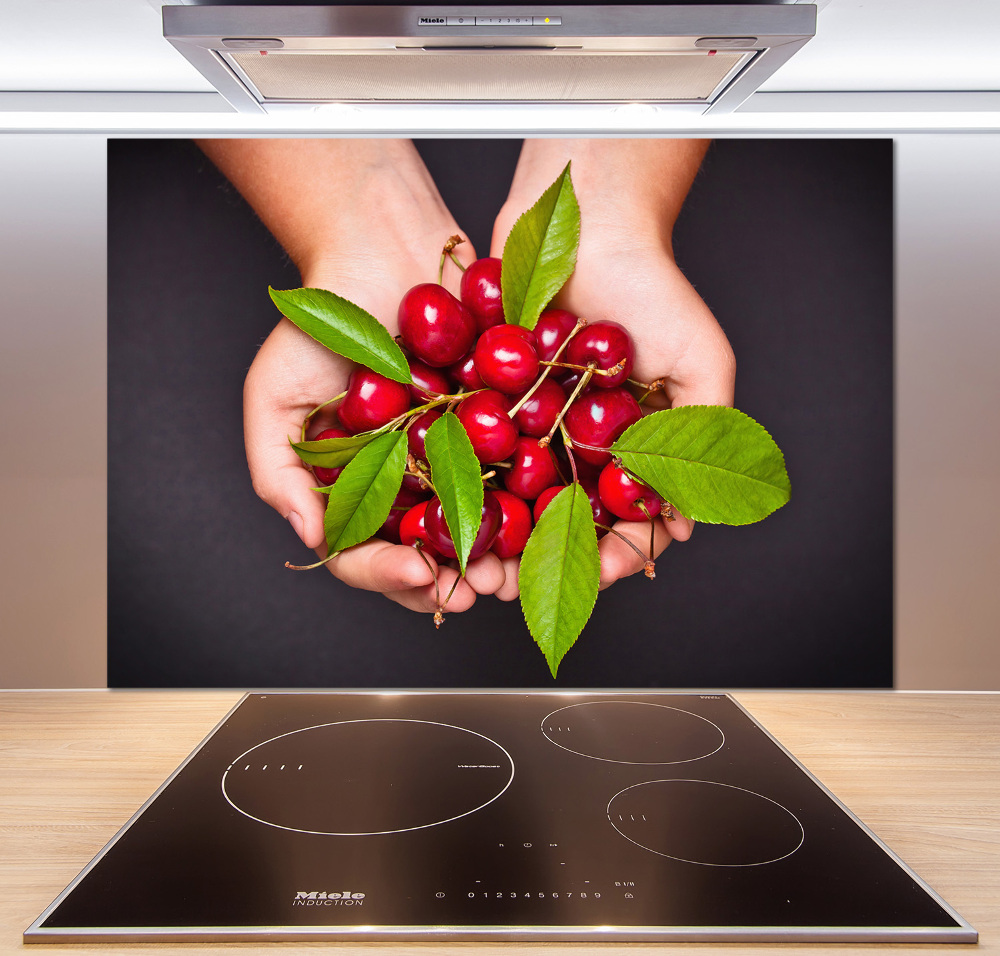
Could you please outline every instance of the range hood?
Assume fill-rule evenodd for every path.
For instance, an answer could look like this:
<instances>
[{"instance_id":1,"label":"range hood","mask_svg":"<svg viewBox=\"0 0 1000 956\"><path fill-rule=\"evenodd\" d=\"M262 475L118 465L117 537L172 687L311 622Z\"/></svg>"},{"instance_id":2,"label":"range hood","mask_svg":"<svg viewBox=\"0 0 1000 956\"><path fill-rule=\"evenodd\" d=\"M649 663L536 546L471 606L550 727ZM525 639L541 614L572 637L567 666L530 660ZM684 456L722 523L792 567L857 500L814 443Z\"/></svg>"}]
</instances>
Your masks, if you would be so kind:
<instances>
[{"instance_id":1,"label":"range hood","mask_svg":"<svg viewBox=\"0 0 1000 956\"><path fill-rule=\"evenodd\" d=\"M696 113L732 111L815 33L816 6L811 3L715 4L599 4L547 5L543 2L531 5L483 6L473 3L458 6L165 4L162 9L164 35L240 112L271 113L334 104L653 104Z\"/></svg>"}]
</instances>

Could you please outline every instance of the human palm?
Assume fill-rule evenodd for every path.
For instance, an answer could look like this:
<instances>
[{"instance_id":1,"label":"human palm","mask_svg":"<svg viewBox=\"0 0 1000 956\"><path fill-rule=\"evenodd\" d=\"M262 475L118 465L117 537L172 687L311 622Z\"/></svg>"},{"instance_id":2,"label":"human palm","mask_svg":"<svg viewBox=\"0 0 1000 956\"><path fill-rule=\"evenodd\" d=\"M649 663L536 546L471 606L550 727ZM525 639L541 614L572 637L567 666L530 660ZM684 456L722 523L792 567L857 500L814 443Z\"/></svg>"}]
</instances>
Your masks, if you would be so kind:
<instances>
[{"instance_id":1,"label":"human palm","mask_svg":"<svg viewBox=\"0 0 1000 956\"><path fill-rule=\"evenodd\" d=\"M314 490L317 482L289 446L289 438L298 439L303 421L312 410L345 391L353 365L316 342L287 319L282 319L264 342L248 372L244 390L245 441L255 491L290 521L305 544L325 555L324 516L325 498ZM446 235L436 236L437 254L429 243L422 253L390 259L371 255L330 260L302 276L305 286L328 289L373 313L394 335L399 298L412 285L434 278L433 267ZM429 564L412 549L374 538L342 553L327 564L330 571L352 586L381 591L392 599L414 610L435 611L439 594L447 594L458 573L442 566L434 585L433 558ZM466 580L459 583L447 606L450 611L462 611L473 604L477 593L492 593L504 581L499 559L489 554L468 565ZM334 405L315 414L309 432L310 437L334 420ZM457 292L456 267L446 269ZM471 249L464 251L467 259L475 257Z\"/></svg>"},{"instance_id":2,"label":"human palm","mask_svg":"<svg viewBox=\"0 0 1000 956\"><path fill-rule=\"evenodd\" d=\"M636 359L631 378L643 383L663 382L663 390L650 396L643 408L652 409L688 404L732 404L736 363L729 343L711 311L684 276L662 241L651 236L644 239L632 231L606 228L602 232L593 230L582 238L574 272L553 303L591 321L614 320L628 329L636 345ZM614 534L601 540L601 588L643 568L643 562L635 551ZM654 520L654 553L660 553L672 540L685 541L690 535L694 524L679 514L672 522ZM613 527L643 551L649 548L650 526L646 523L619 521ZM494 255L509 231L510 211L503 211L494 231ZM502 598L517 595L509 583L516 571L513 559L507 566L507 583L499 594Z\"/></svg>"}]
</instances>

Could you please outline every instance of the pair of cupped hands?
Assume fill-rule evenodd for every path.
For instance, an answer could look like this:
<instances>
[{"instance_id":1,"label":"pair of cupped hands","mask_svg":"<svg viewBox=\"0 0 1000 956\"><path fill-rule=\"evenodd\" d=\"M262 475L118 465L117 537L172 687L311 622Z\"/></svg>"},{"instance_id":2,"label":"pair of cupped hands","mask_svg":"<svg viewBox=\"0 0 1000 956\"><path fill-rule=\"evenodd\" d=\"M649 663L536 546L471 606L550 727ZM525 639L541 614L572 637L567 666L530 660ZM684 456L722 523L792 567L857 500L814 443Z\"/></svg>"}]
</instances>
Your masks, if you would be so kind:
<instances>
[{"instance_id":1,"label":"pair of cupped hands","mask_svg":"<svg viewBox=\"0 0 1000 956\"><path fill-rule=\"evenodd\" d=\"M682 143L669 161L637 168L645 143L526 141L509 195L494 224L490 251L482 253L464 241L454 251L464 266L483 253L499 257L514 222L557 177L569 157L573 159L572 176L581 211L581 236L576 269L553 304L591 320L612 319L629 329L636 346L635 380L665 379L660 407L688 404L732 404L735 366L729 343L711 312L675 264L670 241L672 226L705 148ZM350 203L340 205L336 232L289 250L300 269L303 286L328 289L366 309L397 335L397 305L405 290L434 278L443 244L450 235L463 234L427 175L415 178L389 166L368 177ZM309 411L345 389L352 366L282 318L261 347L247 375L244 393L245 444L256 494L288 520L305 545L325 555L324 496L314 490L317 481L289 446ZM375 538L347 550L326 564L330 572L350 586L376 591L410 609L432 613L437 607L432 570L414 549ZM518 559L487 554L469 563L448 604L449 612L466 611L481 594L509 601L518 597ZM643 568L635 552L613 534L600 540L601 589ZM686 541L692 533L692 522L681 515L671 522L655 519L655 550L658 555L673 541ZM620 521L614 527L644 550L649 546L649 524ZM461 271L450 261L444 269L444 285L457 296ZM440 593L447 594L459 572L443 565L439 570Z\"/></svg>"}]
</instances>

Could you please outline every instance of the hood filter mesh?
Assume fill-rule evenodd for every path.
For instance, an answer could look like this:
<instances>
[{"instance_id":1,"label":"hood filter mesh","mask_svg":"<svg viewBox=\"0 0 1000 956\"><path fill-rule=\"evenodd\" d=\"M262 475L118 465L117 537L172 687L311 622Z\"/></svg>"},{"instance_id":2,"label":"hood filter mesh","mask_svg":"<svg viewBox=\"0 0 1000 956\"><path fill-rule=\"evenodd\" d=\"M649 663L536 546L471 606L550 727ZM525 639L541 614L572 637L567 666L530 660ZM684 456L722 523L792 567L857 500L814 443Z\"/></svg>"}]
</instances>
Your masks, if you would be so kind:
<instances>
[{"instance_id":1,"label":"hood filter mesh","mask_svg":"<svg viewBox=\"0 0 1000 956\"><path fill-rule=\"evenodd\" d=\"M708 101L735 68L751 55L743 52L623 53L571 53L558 51L502 52L408 51L396 50L370 53L230 53L229 58L244 73L263 101L439 101L450 102L507 101L523 102L542 101L597 102L612 101Z\"/></svg>"}]
</instances>

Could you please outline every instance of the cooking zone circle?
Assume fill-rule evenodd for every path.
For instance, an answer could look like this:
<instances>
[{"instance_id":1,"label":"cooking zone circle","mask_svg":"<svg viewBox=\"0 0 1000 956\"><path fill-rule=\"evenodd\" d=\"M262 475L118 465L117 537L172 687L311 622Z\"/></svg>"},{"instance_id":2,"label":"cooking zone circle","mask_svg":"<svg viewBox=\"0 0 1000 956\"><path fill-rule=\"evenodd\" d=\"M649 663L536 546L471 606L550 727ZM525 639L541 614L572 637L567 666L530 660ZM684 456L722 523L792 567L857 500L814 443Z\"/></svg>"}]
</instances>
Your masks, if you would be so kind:
<instances>
[{"instance_id":1,"label":"cooking zone circle","mask_svg":"<svg viewBox=\"0 0 1000 956\"><path fill-rule=\"evenodd\" d=\"M725 737L721 729L710 720L678 708L636 701L609 700L584 702L560 708L543 719L541 729L547 739L561 748L579 755L615 763L658 765L684 763L712 755L724 745Z\"/></svg>"},{"instance_id":2,"label":"cooking zone circle","mask_svg":"<svg viewBox=\"0 0 1000 956\"><path fill-rule=\"evenodd\" d=\"M755 866L778 861L793 854L804 842L804 829L795 815L772 799L742 788L710 781L679 779L650 781L634 785L617 793L608 804L608 817L615 829L627 839L646 850L679 861L714 866Z\"/></svg>"},{"instance_id":3,"label":"cooking zone circle","mask_svg":"<svg viewBox=\"0 0 1000 956\"><path fill-rule=\"evenodd\" d=\"M255 821L291 831L340 836L387 834L431 827L471 814L497 799L509 786L514 776L514 764L506 749L484 735L457 726L429 721L398 719L372 719L335 722L301 729L266 740L243 753L227 768L222 778L223 795L236 810Z\"/></svg>"}]
</instances>

